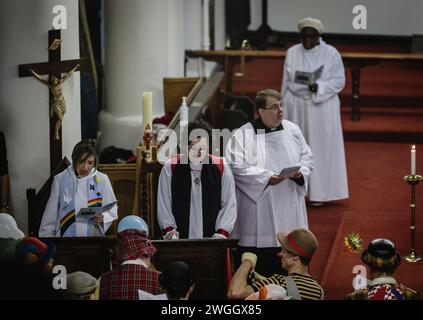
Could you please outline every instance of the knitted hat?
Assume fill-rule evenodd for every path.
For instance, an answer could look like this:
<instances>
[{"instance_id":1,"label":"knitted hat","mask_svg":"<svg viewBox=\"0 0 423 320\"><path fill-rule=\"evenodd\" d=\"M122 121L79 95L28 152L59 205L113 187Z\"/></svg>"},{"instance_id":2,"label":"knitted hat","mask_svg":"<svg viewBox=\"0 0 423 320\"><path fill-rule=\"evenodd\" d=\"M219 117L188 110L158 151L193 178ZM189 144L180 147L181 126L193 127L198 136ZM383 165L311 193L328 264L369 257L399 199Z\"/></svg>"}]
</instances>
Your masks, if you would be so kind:
<instances>
[{"instance_id":1,"label":"knitted hat","mask_svg":"<svg viewBox=\"0 0 423 320\"><path fill-rule=\"evenodd\" d=\"M31 267L43 267L53 256L55 252L55 246L53 242L48 245L34 237L24 237L16 247L16 261L21 264Z\"/></svg>"},{"instance_id":2,"label":"knitted hat","mask_svg":"<svg viewBox=\"0 0 423 320\"><path fill-rule=\"evenodd\" d=\"M86 272L78 271L67 275L67 293L74 295L86 295L94 292L98 285L98 280Z\"/></svg>"},{"instance_id":3,"label":"knitted hat","mask_svg":"<svg viewBox=\"0 0 423 320\"><path fill-rule=\"evenodd\" d=\"M297 27L300 32L303 28L308 27L312 28L318 31L320 35L321 33L322 35L324 28L322 23L320 20L309 17L308 17L299 21Z\"/></svg>"},{"instance_id":4,"label":"knitted hat","mask_svg":"<svg viewBox=\"0 0 423 320\"><path fill-rule=\"evenodd\" d=\"M118 263L121 263L127 260L134 260L142 256L151 257L158 251L147 237L145 233L135 229L128 229L121 232L117 236L117 242L119 249L120 254Z\"/></svg>"},{"instance_id":5,"label":"knitted hat","mask_svg":"<svg viewBox=\"0 0 423 320\"><path fill-rule=\"evenodd\" d=\"M375 239L370 242L367 249L363 251L361 258L363 262L372 268L387 269L394 269L398 267L401 262L401 256L397 251L394 245L390 240L386 239Z\"/></svg>"},{"instance_id":6,"label":"knitted hat","mask_svg":"<svg viewBox=\"0 0 423 320\"><path fill-rule=\"evenodd\" d=\"M296 229L287 234L285 233L278 233L277 236L278 240L282 246L284 248L288 251L295 254L306 258L310 260L315 252L316 252L318 244L316 238L312 232L306 229Z\"/></svg>"}]
</instances>

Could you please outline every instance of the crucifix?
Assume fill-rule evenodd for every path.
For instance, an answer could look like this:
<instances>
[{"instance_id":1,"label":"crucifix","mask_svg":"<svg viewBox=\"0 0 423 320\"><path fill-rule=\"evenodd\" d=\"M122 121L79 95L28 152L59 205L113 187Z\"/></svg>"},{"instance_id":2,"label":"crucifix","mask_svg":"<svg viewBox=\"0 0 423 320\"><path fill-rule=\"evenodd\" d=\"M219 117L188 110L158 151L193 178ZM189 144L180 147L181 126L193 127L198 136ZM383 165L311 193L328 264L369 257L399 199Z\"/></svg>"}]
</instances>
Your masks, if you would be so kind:
<instances>
[{"instance_id":1,"label":"crucifix","mask_svg":"<svg viewBox=\"0 0 423 320\"><path fill-rule=\"evenodd\" d=\"M61 129L62 119L66 110L65 100L62 94L62 83L76 71L85 70L89 70L89 60L85 59L61 60L61 34L60 30L49 30L48 35L48 43L49 57L48 62L41 63L25 64L19 65L19 77L25 77L32 76L49 87L50 139L50 172L52 172L62 159L62 131ZM41 75L48 75L48 79L43 79ZM61 75L62 73L67 73L62 79Z\"/></svg>"}]
</instances>

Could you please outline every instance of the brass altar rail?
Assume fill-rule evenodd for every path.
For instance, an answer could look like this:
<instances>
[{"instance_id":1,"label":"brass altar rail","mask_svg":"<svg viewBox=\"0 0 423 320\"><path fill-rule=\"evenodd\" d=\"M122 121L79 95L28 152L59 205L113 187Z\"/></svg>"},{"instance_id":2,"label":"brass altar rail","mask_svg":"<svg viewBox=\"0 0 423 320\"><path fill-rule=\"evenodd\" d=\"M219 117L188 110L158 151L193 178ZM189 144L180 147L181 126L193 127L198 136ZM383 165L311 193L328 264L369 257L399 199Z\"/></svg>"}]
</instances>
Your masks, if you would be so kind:
<instances>
[{"instance_id":1,"label":"brass altar rail","mask_svg":"<svg viewBox=\"0 0 423 320\"><path fill-rule=\"evenodd\" d=\"M352 83L352 111L351 118L354 122L360 120L359 100L360 98L360 79L361 69L370 65L374 65L385 62L404 62L416 64L423 64L423 54L379 53L349 52L340 53L346 67L350 68ZM186 50L185 55L189 58L203 58L207 60L216 62L224 66L225 76L226 92L232 92L232 78L234 66L240 63L241 55L248 61L255 59L285 59L286 51L263 51L253 50L249 51L235 50L218 50L214 51L194 50Z\"/></svg>"}]
</instances>

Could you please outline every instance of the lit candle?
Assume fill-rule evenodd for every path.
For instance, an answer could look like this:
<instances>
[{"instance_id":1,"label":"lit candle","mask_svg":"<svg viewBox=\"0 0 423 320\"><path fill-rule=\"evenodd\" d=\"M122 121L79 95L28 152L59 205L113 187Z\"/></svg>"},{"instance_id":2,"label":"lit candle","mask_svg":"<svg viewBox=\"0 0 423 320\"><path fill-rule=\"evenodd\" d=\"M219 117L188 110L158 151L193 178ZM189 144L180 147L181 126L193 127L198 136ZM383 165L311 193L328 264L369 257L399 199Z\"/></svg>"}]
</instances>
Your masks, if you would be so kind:
<instances>
[{"instance_id":1,"label":"lit candle","mask_svg":"<svg viewBox=\"0 0 423 320\"><path fill-rule=\"evenodd\" d=\"M416 150L415 145L413 145L411 151L411 175L415 175L416 173Z\"/></svg>"},{"instance_id":2,"label":"lit candle","mask_svg":"<svg viewBox=\"0 0 423 320\"><path fill-rule=\"evenodd\" d=\"M142 128L143 130L142 134L144 134L146 127L149 126L149 129L152 130L152 92L143 92L143 124Z\"/></svg>"}]
</instances>

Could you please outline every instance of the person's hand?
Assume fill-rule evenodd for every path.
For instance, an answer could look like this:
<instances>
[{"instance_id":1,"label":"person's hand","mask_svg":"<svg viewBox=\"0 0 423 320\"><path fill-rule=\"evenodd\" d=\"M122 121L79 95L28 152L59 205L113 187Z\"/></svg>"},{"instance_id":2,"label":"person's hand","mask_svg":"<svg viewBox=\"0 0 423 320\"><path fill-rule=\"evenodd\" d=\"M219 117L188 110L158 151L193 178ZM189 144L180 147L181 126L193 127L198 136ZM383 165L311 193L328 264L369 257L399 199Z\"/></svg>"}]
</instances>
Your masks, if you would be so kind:
<instances>
[{"instance_id":1,"label":"person's hand","mask_svg":"<svg viewBox=\"0 0 423 320\"><path fill-rule=\"evenodd\" d=\"M103 223L104 217L103 218L103 214L99 213L96 213L92 218L94 220L95 224L98 224Z\"/></svg>"},{"instance_id":2,"label":"person's hand","mask_svg":"<svg viewBox=\"0 0 423 320\"><path fill-rule=\"evenodd\" d=\"M303 176L301 172L302 171L298 171L294 174L293 174L291 178L296 179L298 179L302 177Z\"/></svg>"},{"instance_id":3,"label":"person's hand","mask_svg":"<svg viewBox=\"0 0 423 320\"><path fill-rule=\"evenodd\" d=\"M219 233L215 233L212 237L212 239L227 239L227 237L222 234Z\"/></svg>"},{"instance_id":4,"label":"person's hand","mask_svg":"<svg viewBox=\"0 0 423 320\"><path fill-rule=\"evenodd\" d=\"M274 176L271 176L269 180L268 185L276 185L283 181L285 178L280 177L276 175L272 175Z\"/></svg>"},{"instance_id":5,"label":"person's hand","mask_svg":"<svg viewBox=\"0 0 423 320\"><path fill-rule=\"evenodd\" d=\"M316 83L309 85L309 87L308 87L311 92L316 93L318 90L318 84Z\"/></svg>"},{"instance_id":6,"label":"person's hand","mask_svg":"<svg viewBox=\"0 0 423 320\"><path fill-rule=\"evenodd\" d=\"M172 231L168 231L163 238L165 239L163 240L175 240L179 239L179 232L178 232L175 230L170 230Z\"/></svg>"},{"instance_id":7,"label":"person's hand","mask_svg":"<svg viewBox=\"0 0 423 320\"><path fill-rule=\"evenodd\" d=\"M257 255L253 253L249 252L244 252L242 256L241 262L242 261L247 260L251 262L252 268L250 269L254 269L256 265L257 261Z\"/></svg>"}]
</instances>

